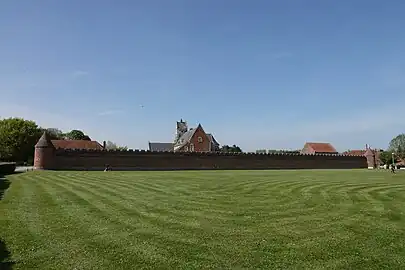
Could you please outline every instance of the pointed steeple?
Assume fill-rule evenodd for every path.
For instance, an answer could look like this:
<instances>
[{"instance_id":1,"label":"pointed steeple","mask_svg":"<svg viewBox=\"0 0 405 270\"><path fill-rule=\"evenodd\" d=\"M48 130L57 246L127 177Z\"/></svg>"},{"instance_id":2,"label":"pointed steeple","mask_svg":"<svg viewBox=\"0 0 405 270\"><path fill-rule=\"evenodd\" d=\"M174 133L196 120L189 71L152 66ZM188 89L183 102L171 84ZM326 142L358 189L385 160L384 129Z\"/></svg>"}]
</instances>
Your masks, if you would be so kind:
<instances>
[{"instance_id":1,"label":"pointed steeple","mask_svg":"<svg viewBox=\"0 0 405 270\"><path fill-rule=\"evenodd\" d=\"M54 148L54 146L51 141L49 136L45 130L43 134L41 137L38 141L36 145L35 144L35 148Z\"/></svg>"},{"instance_id":2,"label":"pointed steeple","mask_svg":"<svg viewBox=\"0 0 405 270\"><path fill-rule=\"evenodd\" d=\"M199 122L198 125L196 129L200 129L201 130L205 133L205 132L201 124Z\"/></svg>"}]
</instances>

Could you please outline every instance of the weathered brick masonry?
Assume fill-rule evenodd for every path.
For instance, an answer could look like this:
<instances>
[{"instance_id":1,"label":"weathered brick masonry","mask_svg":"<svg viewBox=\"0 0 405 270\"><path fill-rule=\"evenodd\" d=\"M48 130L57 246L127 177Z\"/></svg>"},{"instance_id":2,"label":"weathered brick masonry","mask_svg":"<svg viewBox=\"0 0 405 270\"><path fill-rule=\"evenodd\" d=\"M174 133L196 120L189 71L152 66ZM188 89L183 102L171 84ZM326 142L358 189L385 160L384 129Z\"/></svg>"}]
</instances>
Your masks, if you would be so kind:
<instances>
[{"instance_id":1,"label":"weathered brick masonry","mask_svg":"<svg viewBox=\"0 0 405 270\"><path fill-rule=\"evenodd\" d=\"M52 158L47 154L46 158L51 158L53 162L43 161L39 162L44 165L49 164L48 168L43 166L42 169L59 170L102 170L108 164L115 170L176 170L199 169L342 169L367 168L367 159L363 156L322 155L278 154L229 154L207 153L184 153L162 152L130 151L102 151L68 150L55 150Z\"/></svg>"},{"instance_id":2,"label":"weathered brick masonry","mask_svg":"<svg viewBox=\"0 0 405 270\"><path fill-rule=\"evenodd\" d=\"M248 154L244 153L236 154L229 153L229 154L214 152L160 152L138 151L117 151L95 150L76 150L56 149L45 133L35 147L35 157L34 166L36 169L55 170L103 170L107 163L114 170L182 170L205 169L343 169L364 168L368 167L366 157L362 156L331 155L325 154L289 154L285 153L281 154L276 153L268 154Z\"/></svg>"}]
</instances>

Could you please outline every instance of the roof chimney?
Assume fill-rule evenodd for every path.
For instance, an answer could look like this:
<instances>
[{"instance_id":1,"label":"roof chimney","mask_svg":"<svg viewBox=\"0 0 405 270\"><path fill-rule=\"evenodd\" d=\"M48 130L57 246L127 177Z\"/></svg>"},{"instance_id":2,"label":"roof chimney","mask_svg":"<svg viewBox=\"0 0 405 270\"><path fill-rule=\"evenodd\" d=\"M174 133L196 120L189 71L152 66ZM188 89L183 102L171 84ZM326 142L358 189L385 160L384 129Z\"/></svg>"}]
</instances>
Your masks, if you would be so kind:
<instances>
[{"instance_id":1,"label":"roof chimney","mask_svg":"<svg viewBox=\"0 0 405 270\"><path fill-rule=\"evenodd\" d=\"M367 143L366 146L366 150L369 149L369 145Z\"/></svg>"},{"instance_id":2,"label":"roof chimney","mask_svg":"<svg viewBox=\"0 0 405 270\"><path fill-rule=\"evenodd\" d=\"M103 141L103 148L105 151L106 147L106 141Z\"/></svg>"}]
</instances>

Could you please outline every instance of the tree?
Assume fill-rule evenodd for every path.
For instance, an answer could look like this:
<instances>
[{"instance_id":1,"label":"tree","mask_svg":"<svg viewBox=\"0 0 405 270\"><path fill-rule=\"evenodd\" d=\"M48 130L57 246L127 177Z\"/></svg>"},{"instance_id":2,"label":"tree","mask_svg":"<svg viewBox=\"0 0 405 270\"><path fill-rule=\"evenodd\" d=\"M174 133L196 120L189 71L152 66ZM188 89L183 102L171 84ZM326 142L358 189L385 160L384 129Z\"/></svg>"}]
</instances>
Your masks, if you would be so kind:
<instances>
[{"instance_id":1,"label":"tree","mask_svg":"<svg viewBox=\"0 0 405 270\"><path fill-rule=\"evenodd\" d=\"M390 153L395 153L398 158L403 159L405 158L405 132L404 134L400 134L391 140L390 144L389 145L388 151L392 152Z\"/></svg>"},{"instance_id":2,"label":"tree","mask_svg":"<svg viewBox=\"0 0 405 270\"><path fill-rule=\"evenodd\" d=\"M117 144L110 141L107 141L106 144L106 149L109 150L119 150L124 151L129 149L125 146L118 146Z\"/></svg>"},{"instance_id":3,"label":"tree","mask_svg":"<svg viewBox=\"0 0 405 270\"><path fill-rule=\"evenodd\" d=\"M232 147L233 152L236 152L241 153L242 151L242 149L238 146L236 146L235 143Z\"/></svg>"},{"instance_id":4,"label":"tree","mask_svg":"<svg viewBox=\"0 0 405 270\"><path fill-rule=\"evenodd\" d=\"M270 153L279 154L289 153L294 154L299 154L300 152L300 150L284 150L270 149L272 150L268 150L269 155Z\"/></svg>"},{"instance_id":5,"label":"tree","mask_svg":"<svg viewBox=\"0 0 405 270\"><path fill-rule=\"evenodd\" d=\"M43 130L48 133L48 134L51 140L63 140L65 138L65 134L59 129L55 128L48 128Z\"/></svg>"},{"instance_id":6,"label":"tree","mask_svg":"<svg viewBox=\"0 0 405 270\"><path fill-rule=\"evenodd\" d=\"M66 138L69 140L86 140L90 141L91 140L89 136L85 135L85 133L83 131L79 130L72 130L66 134Z\"/></svg>"},{"instance_id":7,"label":"tree","mask_svg":"<svg viewBox=\"0 0 405 270\"><path fill-rule=\"evenodd\" d=\"M34 121L25 120L21 118L9 118L0 120L0 159L9 161L22 162L32 162L34 154L35 145L39 139L41 135L42 131L37 125Z\"/></svg>"},{"instance_id":8,"label":"tree","mask_svg":"<svg viewBox=\"0 0 405 270\"><path fill-rule=\"evenodd\" d=\"M384 165L387 165L392 164L392 153L394 152L387 151L383 151L381 152L380 153L379 158ZM398 160L398 158L395 154L394 156L394 162L397 162Z\"/></svg>"},{"instance_id":9,"label":"tree","mask_svg":"<svg viewBox=\"0 0 405 270\"><path fill-rule=\"evenodd\" d=\"M220 150L221 152L230 153L241 153L242 151L240 147L235 145L231 146L227 145L223 145Z\"/></svg>"}]
</instances>

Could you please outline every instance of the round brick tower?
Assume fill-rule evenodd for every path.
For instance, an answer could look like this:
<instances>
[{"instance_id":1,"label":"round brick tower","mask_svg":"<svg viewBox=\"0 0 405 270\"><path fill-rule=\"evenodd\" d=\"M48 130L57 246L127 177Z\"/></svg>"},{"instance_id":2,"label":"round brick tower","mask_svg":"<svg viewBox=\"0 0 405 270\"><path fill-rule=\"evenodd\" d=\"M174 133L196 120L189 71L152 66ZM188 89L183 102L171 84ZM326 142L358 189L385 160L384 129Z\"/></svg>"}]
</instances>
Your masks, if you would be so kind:
<instances>
[{"instance_id":1,"label":"round brick tower","mask_svg":"<svg viewBox=\"0 0 405 270\"><path fill-rule=\"evenodd\" d=\"M53 165L54 155L55 148L50 139L46 131L45 131L35 146L34 163L34 169L37 170L42 170L53 169Z\"/></svg>"},{"instance_id":2,"label":"round brick tower","mask_svg":"<svg viewBox=\"0 0 405 270\"><path fill-rule=\"evenodd\" d=\"M364 155L366 157L367 161L368 169L374 169L376 167L376 163L375 154L373 150L367 147L366 151Z\"/></svg>"}]
</instances>

